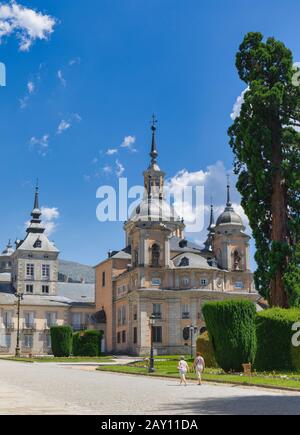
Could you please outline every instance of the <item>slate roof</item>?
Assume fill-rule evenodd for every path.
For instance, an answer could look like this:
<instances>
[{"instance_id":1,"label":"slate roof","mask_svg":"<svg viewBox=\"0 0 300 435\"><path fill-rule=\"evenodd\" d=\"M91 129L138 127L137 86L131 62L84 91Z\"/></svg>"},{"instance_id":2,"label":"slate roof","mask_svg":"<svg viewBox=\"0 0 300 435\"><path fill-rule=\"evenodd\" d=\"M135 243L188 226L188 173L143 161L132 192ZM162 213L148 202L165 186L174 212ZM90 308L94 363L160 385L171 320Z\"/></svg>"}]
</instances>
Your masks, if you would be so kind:
<instances>
[{"instance_id":1,"label":"slate roof","mask_svg":"<svg viewBox=\"0 0 300 435\"><path fill-rule=\"evenodd\" d=\"M52 242L49 241L45 234L41 233L42 234L31 233L30 231L26 237L20 244L17 249L17 250L21 251L25 250L26 251L31 251L33 250L37 252L52 252L59 253L59 251ZM34 247L35 244L37 240L41 240L41 247Z\"/></svg>"},{"instance_id":2,"label":"slate roof","mask_svg":"<svg viewBox=\"0 0 300 435\"><path fill-rule=\"evenodd\" d=\"M180 243L183 240L175 236L173 236L170 240L170 249L171 251L182 252L196 252L200 253L202 249L200 246L192 242L187 240L187 244L186 247L180 247Z\"/></svg>"},{"instance_id":3,"label":"slate roof","mask_svg":"<svg viewBox=\"0 0 300 435\"><path fill-rule=\"evenodd\" d=\"M175 267L182 269L198 268L201 269L214 269L208 263L207 259L198 254L189 252L185 253L183 253L176 256L172 261ZM186 266L181 266L181 263L184 258L188 259L188 265Z\"/></svg>"},{"instance_id":4,"label":"slate roof","mask_svg":"<svg viewBox=\"0 0 300 435\"><path fill-rule=\"evenodd\" d=\"M25 295L22 303L23 305L44 306L94 306L95 300L95 288L94 284L84 284L62 283L58 283L58 296ZM0 305L13 305L16 301L12 285L0 283Z\"/></svg>"}]
</instances>

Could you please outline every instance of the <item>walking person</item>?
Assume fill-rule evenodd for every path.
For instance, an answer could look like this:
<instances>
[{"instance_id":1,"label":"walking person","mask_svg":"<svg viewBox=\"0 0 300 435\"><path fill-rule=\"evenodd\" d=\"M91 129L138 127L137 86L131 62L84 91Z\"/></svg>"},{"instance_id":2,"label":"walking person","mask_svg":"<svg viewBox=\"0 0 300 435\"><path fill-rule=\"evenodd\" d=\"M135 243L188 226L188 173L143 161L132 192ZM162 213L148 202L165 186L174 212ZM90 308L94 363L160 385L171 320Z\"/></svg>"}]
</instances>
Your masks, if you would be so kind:
<instances>
[{"instance_id":1,"label":"walking person","mask_svg":"<svg viewBox=\"0 0 300 435\"><path fill-rule=\"evenodd\" d=\"M180 384L181 386L183 382L185 386L187 386L186 377L187 372L189 371L189 367L186 361L185 360L184 356L181 356L180 359L178 366L178 368L180 375Z\"/></svg>"},{"instance_id":2,"label":"walking person","mask_svg":"<svg viewBox=\"0 0 300 435\"><path fill-rule=\"evenodd\" d=\"M202 385L202 374L204 371L205 367L205 363L204 359L198 351L196 355L196 357L193 364L193 369L194 367L197 377L198 381L198 385Z\"/></svg>"}]
</instances>

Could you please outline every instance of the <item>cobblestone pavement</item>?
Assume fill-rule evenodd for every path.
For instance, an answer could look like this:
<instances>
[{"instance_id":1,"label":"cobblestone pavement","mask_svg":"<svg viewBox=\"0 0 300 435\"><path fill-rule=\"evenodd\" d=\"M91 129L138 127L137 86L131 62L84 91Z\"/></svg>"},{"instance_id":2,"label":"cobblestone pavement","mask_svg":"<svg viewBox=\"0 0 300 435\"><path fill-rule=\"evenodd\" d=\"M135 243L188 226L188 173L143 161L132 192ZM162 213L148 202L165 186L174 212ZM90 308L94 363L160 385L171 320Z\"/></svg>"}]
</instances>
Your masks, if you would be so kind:
<instances>
[{"instance_id":1,"label":"cobblestone pavement","mask_svg":"<svg viewBox=\"0 0 300 435\"><path fill-rule=\"evenodd\" d=\"M132 415L143 414L147 415L156 414L166 415L217 414L300 414L300 394L252 388L206 384L201 387L191 383L186 387L180 387L176 380L150 378L83 370L79 367L43 363L35 364L0 361L0 414L127 414Z\"/></svg>"}]
</instances>

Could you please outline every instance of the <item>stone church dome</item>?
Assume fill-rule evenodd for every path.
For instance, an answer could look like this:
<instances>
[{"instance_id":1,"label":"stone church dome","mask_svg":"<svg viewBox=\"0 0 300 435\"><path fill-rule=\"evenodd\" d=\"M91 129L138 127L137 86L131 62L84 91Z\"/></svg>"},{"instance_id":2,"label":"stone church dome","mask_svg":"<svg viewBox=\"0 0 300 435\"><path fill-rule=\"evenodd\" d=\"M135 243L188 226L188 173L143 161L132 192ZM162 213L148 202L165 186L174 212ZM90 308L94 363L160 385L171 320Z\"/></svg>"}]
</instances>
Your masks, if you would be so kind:
<instances>
[{"instance_id":1,"label":"stone church dome","mask_svg":"<svg viewBox=\"0 0 300 435\"><path fill-rule=\"evenodd\" d=\"M244 225L243 224L241 217L236 213L232 207L226 207L225 211L220 215L217 221L217 225L230 224Z\"/></svg>"},{"instance_id":2,"label":"stone church dome","mask_svg":"<svg viewBox=\"0 0 300 435\"><path fill-rule=\"evenodd\" d=\"M227 192L227 202L226 207L223 213L218 218L216 226L230 224L243 226L243 222L241 218L235 211L232 205L231 199L230 196L230 188L229 177L228 175Z\"/></svg>"}]
</instances>

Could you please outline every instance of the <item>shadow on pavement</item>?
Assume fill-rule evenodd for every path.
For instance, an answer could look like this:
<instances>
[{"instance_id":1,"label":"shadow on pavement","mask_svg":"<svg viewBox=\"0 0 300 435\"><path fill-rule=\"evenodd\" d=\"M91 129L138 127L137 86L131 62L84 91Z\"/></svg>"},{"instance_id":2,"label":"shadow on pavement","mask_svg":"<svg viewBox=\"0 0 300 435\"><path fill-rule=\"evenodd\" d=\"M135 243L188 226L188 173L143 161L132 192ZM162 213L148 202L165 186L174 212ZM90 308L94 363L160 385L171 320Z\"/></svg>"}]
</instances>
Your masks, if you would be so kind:
<instances>
[{"instance_id":1,"label":"shadow on pavement","mask_svg":"<svg viewBox=\"0 0 300 435\"><path fill-rule=\"evenodd\" d=\"M164 405L164 411L168 412L175 411L180 415L199 414L206 414L211 415L215 414L228 415L300 415L300 396L290 396L292 395L282 396L271 395L269 396L256 396L258 395L245 397L237 396L229 398L213 398L187 401L175 404L168 404ZM163 411L161 407L159 411Z\"/></svg>"}]
</instances>

